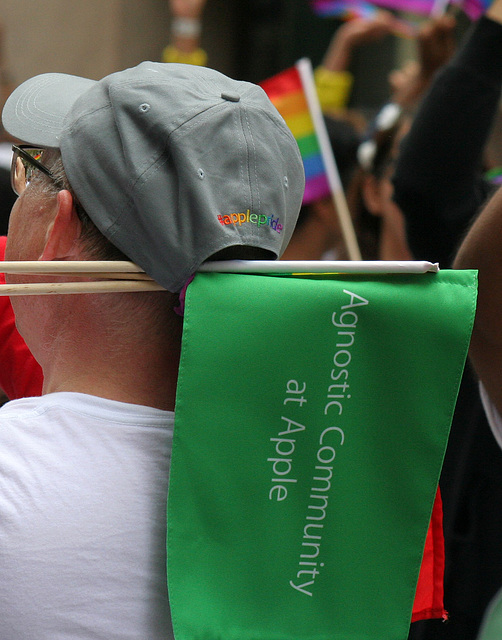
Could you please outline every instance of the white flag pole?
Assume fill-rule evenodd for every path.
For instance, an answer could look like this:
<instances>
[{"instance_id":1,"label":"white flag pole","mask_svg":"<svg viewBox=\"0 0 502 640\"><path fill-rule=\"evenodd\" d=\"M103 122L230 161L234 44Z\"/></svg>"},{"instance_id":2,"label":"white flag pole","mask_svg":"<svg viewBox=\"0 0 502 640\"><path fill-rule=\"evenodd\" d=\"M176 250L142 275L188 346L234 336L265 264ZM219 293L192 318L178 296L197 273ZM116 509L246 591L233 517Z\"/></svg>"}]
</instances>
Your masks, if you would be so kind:
<instances>
[{"instance_id":1,"label":"white flag pole","mask_svg":"<svg viewBox=\"0 0 502 640\"><path fill-rule=\"evenodd\" d=\"M326 261L322 260L308 261L297 261L277 260L273 261L257 260L230 260L224 261L205 262L199 267L198 272L215 273L282 274L376 274L380 275L389 274L414 274L437 273L439 269L439 264L426 261L384 261L380 260L370 261Z\"/></svg>"},{"instance_id":2,"label":"white flag pole","mask_svg":"<svg viewBox=\"0 0 502 640\"><path fill-rule=\"evenodd\" d=\"M318 139L330 189L340 222L342 233L350 260L361 260L361 255L348 206L331 145L323 117L315 85L311 61L307 58L301 58L296 64L302 83L310 113Z\"/></svg>"}]
</instances>

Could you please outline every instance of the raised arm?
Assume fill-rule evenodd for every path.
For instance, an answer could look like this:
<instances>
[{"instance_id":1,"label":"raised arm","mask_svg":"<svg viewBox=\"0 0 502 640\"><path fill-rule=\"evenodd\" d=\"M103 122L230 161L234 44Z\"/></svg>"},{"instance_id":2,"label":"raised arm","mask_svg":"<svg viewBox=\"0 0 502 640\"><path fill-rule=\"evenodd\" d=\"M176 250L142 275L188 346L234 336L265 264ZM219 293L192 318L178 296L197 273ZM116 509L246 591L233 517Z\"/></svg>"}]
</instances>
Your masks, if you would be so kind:
<instances>
[{"instance_id":1,"label":"raised arm","mask_svg":"<svg viewBox=\"0 0 502 640\"><path fill-rule=\"evenodd\" d=\"M389 11L379 10L373 16L357 18L347 21L338 27L333 36L326 51L320 66L315 71L316 86L322 108L325 113L339 110L345 108L349 100L353 82L353 78L350 68L353 55L358 48L372 42L382 40L398 28L399 22Z\"/></svg>"},{"instance_id":2,"label":"raised arm","mask_svg":"<svg viewBox=\"0 0 502 640\"><path fill-rule=\"evenodd\" d=\"M438 18L430 19L421 25L415 37L417 52L416 59L407 63L390 73L389 78L392 94L392 101L407 109L414 109L428 88L437 71L447 63L454 53L456 46L454 32L456 21L451 15L447 14Z\"/></svg>"},{"instance_id":3,"label":"raised arm","mask_svg":"<svg viewBox=\"0 0 502 640\"><path fill-rule=\"evenodd\" d=\"M476 316L470 349L470 357L476 371L491 400L502 416L502 190L499 189L480 214L461 245L454 263L456 269L479 269L479 286Z\"/></svg>"}]
</instances>

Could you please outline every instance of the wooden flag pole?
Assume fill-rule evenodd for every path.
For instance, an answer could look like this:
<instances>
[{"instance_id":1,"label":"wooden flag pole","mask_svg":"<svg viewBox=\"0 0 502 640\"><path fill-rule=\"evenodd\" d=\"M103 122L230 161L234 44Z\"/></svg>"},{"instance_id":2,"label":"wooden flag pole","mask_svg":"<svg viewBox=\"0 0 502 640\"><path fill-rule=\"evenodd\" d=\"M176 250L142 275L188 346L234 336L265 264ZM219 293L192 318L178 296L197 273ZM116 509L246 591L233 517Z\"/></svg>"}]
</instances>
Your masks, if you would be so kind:
<instances>
[{"instance_id":1,"label":"wooden flag pole","mask_svg":"<svg viewBox=\"0 0 502 640\"><path fill-rule=\"evenodd\" d=\"M6 284L0 285L0 296L38 295L61 294L98 293L107 293L153 291L165 291L165 288L153 281L133 281L119 280L117 281L64 282L40 283Z\"/></svg>"},{"instance_id":2,"label":"wooden flag pole","mask_svg":"<svg viewBox=\"0 0 502 640\"><path fill-rule=\"evenodd\" d=\"M7 284L0 285L0 296L64 294L75 293L102 293L148 291L161 291L165 289L147 275L143 270L132 262L121 261L8 261L0 263L0 272L5 274L42 275L48 277L74 276L76 278L98 278L98 280L86 281Z\"/></svg>"},{"instance_id":3,"label":"wooden flag pole","mask_svg":"<svg viewBox=\"0 0 502 640\"><path fill-rule=\"evenodd\" d=\"M342 233L350 260L361 260L361 255L348 206L331 145L324 121L315 86L311 61L307 58L302 58L296 64L302 82L311 116L318 139L329 185L333 200L340 222Z\"/></svg>"},{"instance_id":4,"label":"wooden flag pole","mask_svg":"<svg viewBox=\"0 0 502 640\"><path fill-rule=\"evenodd\" d=\"M66 275L70 274L89 275L97 276L97 274L103 274L116 277L122 275L133 278L138 275L146 279L151 279L140 267L133 263L128 261L10 261L0 262L0 273L10 274L55 275Z\"/></svg>"}]
</instances>

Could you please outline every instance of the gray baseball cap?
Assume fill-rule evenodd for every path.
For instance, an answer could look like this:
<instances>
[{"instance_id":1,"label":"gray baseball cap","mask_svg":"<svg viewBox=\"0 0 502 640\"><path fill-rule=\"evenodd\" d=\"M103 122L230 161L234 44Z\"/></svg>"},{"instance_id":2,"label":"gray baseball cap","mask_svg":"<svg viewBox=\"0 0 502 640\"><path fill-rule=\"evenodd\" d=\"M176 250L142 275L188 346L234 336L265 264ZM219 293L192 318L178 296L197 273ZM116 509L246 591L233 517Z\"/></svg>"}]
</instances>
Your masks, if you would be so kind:
<instances>
[{"instance_id":1,"label":"gray baseball cap","mask_svg":"<svg viewBox=\"0 0 502 640\"><path fill-rule=\"evenodd\" d=\"M264 249L271 258L281 257L294 229L304 190L303 164L296 142L285 123L262 89L254 84L233 80L212 69L189 65L143 62L136 67L112 74L99 81L63 74L41 74L22 83L8 98L2 114L3 126L13 137L33 146L60 148L67 177L79 200L100 231L125 254L168 290L179 291L201 264L216 253L229 247L248 247Z\"/></svg>"}]
</instances>

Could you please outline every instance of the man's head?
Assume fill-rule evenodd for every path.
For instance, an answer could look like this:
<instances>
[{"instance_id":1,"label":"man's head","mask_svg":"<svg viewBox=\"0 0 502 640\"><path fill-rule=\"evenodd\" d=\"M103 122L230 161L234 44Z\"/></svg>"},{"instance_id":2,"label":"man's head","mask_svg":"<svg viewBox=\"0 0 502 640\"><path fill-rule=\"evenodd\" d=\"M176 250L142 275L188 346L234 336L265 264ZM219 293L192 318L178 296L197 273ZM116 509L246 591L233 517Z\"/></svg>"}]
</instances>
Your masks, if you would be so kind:
<instances>
[{"instance_id":1,"label":"man's head","mask_svg":"<svg viewBox=\"0 0 502 640\"><path fill-rule=\"evenodd\" d=\"M12 93L3 111L3 125L11 135L33 146L60 150L68 184L45 177L56 189L70 186L75 200L104 236L116 247L170 291L179 291L204 260L231 251L238 257L256 256L274 258L282 254L293 231L304 188L303 165L294 139L261 88L251 84L232 80L213 70L191 66L145 62L134 68L110 75L99 82L62 74L43 74L25 82Z\"/></svg>"}]
</instances>

